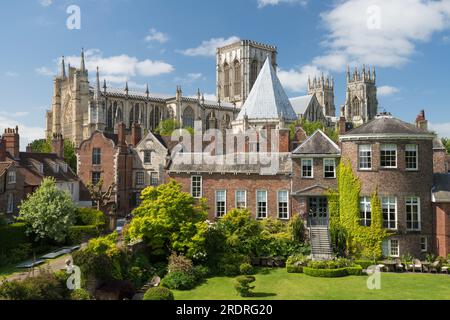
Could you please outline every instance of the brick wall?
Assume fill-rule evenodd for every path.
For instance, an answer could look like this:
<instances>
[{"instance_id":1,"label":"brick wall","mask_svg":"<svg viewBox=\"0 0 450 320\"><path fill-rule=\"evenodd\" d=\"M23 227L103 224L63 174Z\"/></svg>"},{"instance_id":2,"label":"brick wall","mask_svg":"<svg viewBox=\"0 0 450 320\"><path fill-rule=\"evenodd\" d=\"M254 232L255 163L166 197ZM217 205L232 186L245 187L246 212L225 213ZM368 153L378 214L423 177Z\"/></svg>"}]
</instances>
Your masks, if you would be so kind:
<instances>
[{"instance_id":1,"label":"brick wall","mask_svg":"<svg viewBox=\"0 0 450 320\"><path fill-rule=\"evenodd\" d=\"M446 173L448 172L446 160L446 151L444 150L434 150L433 155L433 169L434 173Z\"/></svg>"},{"instance_id":2,"label":"brick wall","mask_svg":"<svg viewBox=\"0 0 450 320\"><path fill-rule=\"evenodd\" d=\"M450 203L443 203L441 204L434 204L433 206L436 217L435 229L436 235L436 251L438 255L446 257L450 252Z\"/></svg>"},{"instance_id":3,"label":"brick wall","mask_svg":"<svg viewBox=\"0 0 450 320\"><path fill-rule=\"evenodd\" d=\"M207 199L207 204L209 208L209 219L213 221L216 217L215 212L215 190L227 190L227 204L226 211L229 211L235 207L235 192L238 190L247 190L247 207L256 219L256 190L268 190L268 217L274 218L278 218L277 199L277 192L281 190L291 190L291 181L290 177L285 175L268 176L237 174L202 174L203 180L203 197ZM174 179L182 185L183 191L191 193L191 174L170 174L170 178ZM290 205L292 209L292 203Z\"/></svg>"}]
</instances>

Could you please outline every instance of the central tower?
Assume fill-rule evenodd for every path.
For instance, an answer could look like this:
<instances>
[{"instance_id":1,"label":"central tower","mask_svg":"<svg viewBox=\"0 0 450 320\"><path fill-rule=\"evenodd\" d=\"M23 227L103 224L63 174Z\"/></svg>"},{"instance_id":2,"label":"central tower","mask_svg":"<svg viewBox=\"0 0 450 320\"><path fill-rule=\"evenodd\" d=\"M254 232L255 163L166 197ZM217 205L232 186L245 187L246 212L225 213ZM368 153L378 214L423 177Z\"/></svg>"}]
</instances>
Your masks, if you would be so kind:
<instances>
[{"instance_id":1,"label":"central tower","mask_svg":"<svg viewBox=\"0 0 450 320\"><path fill-rule=\"evenodd\" d=\"M216 55L217 77L217 85L216 94L219 100L224 102L235 103L239 108L243 105L249 94L268 56L274 69L277 70L277 47L259 43L249 40L242 40L237 42L217 49Z\"/></svg>"}]
</instances>

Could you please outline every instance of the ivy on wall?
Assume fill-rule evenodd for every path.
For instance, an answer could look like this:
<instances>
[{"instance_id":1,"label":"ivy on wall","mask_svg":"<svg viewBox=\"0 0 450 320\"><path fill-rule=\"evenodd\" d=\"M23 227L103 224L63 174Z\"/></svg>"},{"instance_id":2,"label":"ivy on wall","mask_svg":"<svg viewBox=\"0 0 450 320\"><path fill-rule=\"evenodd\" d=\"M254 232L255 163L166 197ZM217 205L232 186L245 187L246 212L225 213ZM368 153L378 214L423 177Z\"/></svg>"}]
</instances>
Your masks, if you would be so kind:
<instances>
[{"instance_id":1,"label":"ivy on wall","mask_svg":"<svg viewBox=\"0 0 450 320\"><path fill-rule=\"evenodd\" d=\"M382 256L382 242L389 236L389 232L384 229L382 223L383 220L381 202L377 191L371 197L371 215L372 222L370 227L360 225L360 201L361 183L354 173L348 160L342 160L338 169L338 189L329 191L328 196L330 215L330 230L332 242L335 250L339 255L349 255L361 258L377 259Z\"/></svg>"}]
</instances>

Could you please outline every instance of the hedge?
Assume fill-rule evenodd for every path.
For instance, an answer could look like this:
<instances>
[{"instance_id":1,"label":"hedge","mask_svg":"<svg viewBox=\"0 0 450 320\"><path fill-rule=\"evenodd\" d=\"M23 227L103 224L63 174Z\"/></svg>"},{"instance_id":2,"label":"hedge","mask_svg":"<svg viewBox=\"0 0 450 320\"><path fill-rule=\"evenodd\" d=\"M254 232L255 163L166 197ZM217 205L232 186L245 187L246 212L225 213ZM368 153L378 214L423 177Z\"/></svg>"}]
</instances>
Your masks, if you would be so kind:
<instances>
[{"instance_id":1,"label":"hedge","mask_svg":"<svg viewBox=\"0 0 450 320\"><path fill-rule=\"evenodd\" d=\"M357 265L355 265L357 266L334 269L318 269L307 267L303 267L303 272L307 275L315 277L324 277L328 278L343 277L351 275L361 275L363 270L361 266Z\"/></svg>"},{"instance_id":2,"label":"hedge","mask_svg":"<svg viewBox=\"0 0 450 320\"><path fill-rule=\"evenodd\" d=\"M96 225L90 225L88 226L73 226L69 227L68 236L67 241L71 244L79 244L91 238L97 237L100 236L101 232L98 226Z\"/></svg>"},{"instance_id":3,"label":"hedge","mask_svg":"<svg viewBox=\"0 0 450 320\"><path fill-rule=\"evenodd\" d=\"M348 276L347 268L331 269L316 269L307 267L303 267L303 272L307 275L315 277L324 277L328 278L343 277Z\"/></svg>"},{"instance_id":4,"label":"hedge","mask_svg":"<svg viewBox=\"0 0 450 320\"><path fill-rule=\"evenodd\" d=\"M355 260L355 264L358 265L360 265L363 269L367 269L370 266L378 264L370 260Z\"/></svg>"},{"instance_id":5,"label":"hedge","mask_svg":"<svg viewBox=\"0 0 450 320\"><path fill-rule=\"evenodd\" d=\"M288 265L290 266L286 266L286 269L288 273L303 273L303 268L305 267L301 266L294 266Z\"/></svg>"},{"instance_id":6,"label":"hedge","mask_svg":"<svg viewBox=\"0 0 450 320\"><path fill-rule=\"evenodd\" d=\"M97 210L92 208L77 208L76 213L76 223L74 223L78 226L86 226L97 225L103 228L106 224L106 218L103 212Z\"/></svg>"},{"instance_id":7,"label":"hedge","mask_svg":"<svg viewBox=\"0 0 450 320\"><path fill-rule=\"evenodd\" d=\"M24 223L17 223L13 224L4 226L0 226L0 252L6 252L10 250L18 247L19 245L28 243L29 240L26 234L26 227Z\"/></svg>"}]
</instances>

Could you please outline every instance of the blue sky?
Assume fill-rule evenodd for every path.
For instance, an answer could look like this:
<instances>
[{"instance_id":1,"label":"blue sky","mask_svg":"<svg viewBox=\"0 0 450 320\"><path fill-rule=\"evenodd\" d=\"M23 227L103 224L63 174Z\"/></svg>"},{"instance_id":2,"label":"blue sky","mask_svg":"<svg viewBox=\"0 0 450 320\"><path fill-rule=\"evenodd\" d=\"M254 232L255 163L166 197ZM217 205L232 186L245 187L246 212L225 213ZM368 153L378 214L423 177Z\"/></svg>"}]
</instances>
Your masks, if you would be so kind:
<instances>
[{"instance_id":1,"label":"blue sky","mask_svg":"<svg viewBox=\"0 0 450 320\"><path fill-rule=\"evenodd\" d=\"M124 87L126 79L137 89L149 84L151 92L174 93L177 85L181 85L185 95L193 95L199 89L209 97L215 93L215 70L214 47L238 39L250 39L278 46L279 76L289 96L304 95L307 75L331 73L336 81L336 107L345 102L345 69L347 64L353 66L365 63L377 66L380 107L407 121L413 121L420 110L425 108L432 127L443 135L450 136L450 0L429 1L423 0L353 0L331 1L296 0L230 0L226 1L204 0L189 1L161 0L26 0L4 2L0 15L0 36L2 43L0 54L0 127L20 125L24 142L44 135L45 110L51 106L52 76L56 71L59 57L65 55L72 64L78 64L81 47L85 47L90 75L94 77L96 64L100 66L101 76L113 87ZM71 30L65 25L69 15L66 11L70 5L78 5L81 13L81 30Z\"/></svg>"}]
</instances>

